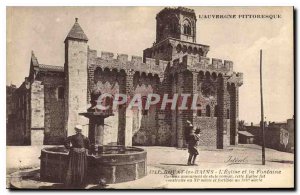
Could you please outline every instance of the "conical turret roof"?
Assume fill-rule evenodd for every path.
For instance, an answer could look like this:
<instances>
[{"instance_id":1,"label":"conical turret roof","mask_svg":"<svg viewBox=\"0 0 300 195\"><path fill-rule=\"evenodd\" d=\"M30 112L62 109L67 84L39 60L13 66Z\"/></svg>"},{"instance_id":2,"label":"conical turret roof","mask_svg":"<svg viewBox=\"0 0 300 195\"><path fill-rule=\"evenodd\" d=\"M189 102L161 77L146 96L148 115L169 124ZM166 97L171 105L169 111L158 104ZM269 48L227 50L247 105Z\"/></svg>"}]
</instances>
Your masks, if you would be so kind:
<instances>
[{"instance_id":1,"label":"conical turret roof","mask_svg":"<svg viewBox=\"0 0 300 195\"><path fill-rule=\"evenodd\" d=\"M83 30L80 26L78 22L78 18L75 18L75 23L68 34L65 40L70 39L74 39L88 41L88 39Z\"/></svg>"}]
</instances>

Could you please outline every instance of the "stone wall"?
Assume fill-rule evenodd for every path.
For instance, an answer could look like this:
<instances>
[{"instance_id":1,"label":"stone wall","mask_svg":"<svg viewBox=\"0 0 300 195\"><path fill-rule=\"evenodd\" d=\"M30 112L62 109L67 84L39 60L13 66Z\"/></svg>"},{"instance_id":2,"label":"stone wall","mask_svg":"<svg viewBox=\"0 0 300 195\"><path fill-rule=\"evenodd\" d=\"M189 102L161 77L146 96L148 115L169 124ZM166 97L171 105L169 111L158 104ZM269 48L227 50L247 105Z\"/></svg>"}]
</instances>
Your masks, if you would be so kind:
<instances>
[{"instance_id":1,"label":"stone wall","mask_svg":"<svg viewBox=\"0 0 300 195\"><path fill-rule=\"evenodd\" d=\"M96 69L94 73L94 77L92 81L94 85L92 91L94 92L98 92L102 94L106 93L110 94L114 96L116 94L121 90L122 86L120 86L124 80L124 77L116 72L117 71L112 71L112 72L108 70L103 71L100 69ZM119 126L119 110L117 107L113 112L114 115L109 117L105 119L104 134L104 138L103 138L105 146L106 145L117 145L118 132Z\"/></svg>"},{"instance_id":2,"label":"stone wall","mask_svg":"<svg viewBox=\"0 0 300 195\"><path fill-rule=\"evenodd\" d=\"M43 145L44 143L43 144L44 134L44 130L42 129L33 129L35 130L31 130L31 145L35 146L36 145Z\"/></svg>"},{"instance_id":3,"label":"stone wall","mask_svg":"<svg viewBox=\"0 0 300 195\"><path fill-rule=\"evenodd\" d=\"M133 145L164 145L165 143L165 137L161 133L157 132L155 116L156 112L155 110L149 110L147 114L143 114L143 110L140 110L136 108L132 111L133 115L132 119L129 118L128 120L133 120L133 138L132 136L133 141Z\"/></svg>"},{"instance_id":4,"label":"stone wall","mask_svg":"<svg viewBox=\"0 0 300 195\"><path fill-rule=\"evenodd\" d=\"M118 121L118 144L122 143L131 145L132 140L133 144L142 145L161 145L185 147L184 131L186 120L195 120L195 124L203 126L207 134L203 138L207 137L207 141L202 141L201 144L206 145L214 145L215 147L222 148L237 140L236 136L236 123L238 116L238 92L233 93L227 87L227 83L231 84L236 82L241 84L242 75L233 72L233 63L227 60L213 59L206 58L206 55L209 50L209 46L193 43L184 42L171 38L156 44L151 48L144 50L144 58L133 56L130 62L127 55L119 53L115 59L114 54L109 52L102 52L100 57L97 56L97 51L88 49L88 97L90 97L90 92L96 88L100 79L103 85L108 82L112 85L112 80L118 80L116 75L123 73L124 78L121 83L118 81L118 86L122 92L130 96L137 94L145 95L144 92L148 93L149 89L161 95L168 94L170 98L175 93L187 93L200 95L200 101L202 108L203 116L197 116L197 111L189 110L154 110L146 115L142 114L141 110L131 110L119 109L118 116L114 121ZM201 88L202 84L205 80L210 80L215 89L215 94L211 97L203 97ZM205 117L206 108L207 104L210 108L210 117ZM97 76L97 69L103 72L107 71L107 75ZM175 58L181 58L168 63L160 60L169 60ZM153 77L159 78L157 82L150 82ZM217 117L214 113L218 106ZM136 90L139 88L144 88L144 90ZM214 140L210 140L212 135Z\"/></svg>"},{"instance_id":5,"label":"stone wall","mask_svg":"<svg viewBox=\"0 0 300 195\"><path fill-rule=\"evenodd\" d=\"M9 145L29 145L30 143L30 97L30 92L26 89L25 85L25 81L18 89L14 90L11 94L7 94L11 105L9 113L7 113L7 121L6 125L7 130L6 139L7 140L6 144Z\"/></svg>"},{"instance_id":6,"label":"stone wall","mask_svg":"<svg viewBox=\"0 0 300 195\"><path fill-rule=\"evenodd\" d=\"M74 128L77 123L83 125L88 124L88 120L84 117L78 114L82 112L86 112L87 108L87 83L88 79L87 68L87 50L88 50L86 41L80 41L68 39L65 43L65 70L66 78L65 101L65 107L66 111L65 114L66 126L65 128L68 136L75 133ZM84 126L84 132L87 132L87 126Z\"/></svg>"},{"instance_id":7,"label":"stone wall","mask_svg":"<svg viewBox=\"0 0 300 195\"><path fill-rule=\"evenodd\" d=\"M235 128L233 122L236 121L236 114L237 110L236 103L237 95L231 93L230 88L227 87L227 77L219 78L215 72L205 71L200 72L184 71L170 75L175 66L171 67L166 66L164 74L159 77L149 74L149 69L145 69L141 72L133 70L131 73L127 68L128 64L134 61L128 61L127 56L118 55L117 59L112 58L113 54L103 52L100 59L94 50L89 50L89 55L92 58L88 60L89 64L89 89L93 90L97 89L102 92L123 91L132 97L136 94L146 95L153 92L163 95L168 94L170 99L174 93L182 94L180 93L198 94L200 98L202 116L197 116L197 111L187 110L162 110L154 109L145 115L142 111L136 108L132 110L120 111L116 113L118 117L105 119L109 121L118 121L118 137L124 140L132 140L134 145L160 145L186 147L186 142L184 135L186 120L190 120L203 129L203 138L200 144L202 145L213 146L221 148L230 144L230 140L237 140L231 138L231 133L235 133ZM214 86L215 92L212 97L204 97L201 90L202 83L209 81ZM221 60L212 59L212 63L218 62L222 65L213 64L209 67L220 67L220 71L225 71ZM210 117L205 117L206 108L207 104L210 108ZM115 136L115 128L106 127L111 129L110 136ZM220 106L217 116L214 117L216 106ZM118 86L118 89L112 90L114 86ZM110 89L112 91L106 91L105 87ZM135 63L142 63L141 59ZM229 67L226 71L232 71ZM125 141L129 145L131 141ZM187 60L186 65L191 63ZM147 64L152 60L148 59ZM120 76L122 72L124 76ZM118 78L123 78L122 81Z\"/></svg>"},{"instance_id":8,"label":"stone wall","mask_svg":"<svg viewBox=\"0 0 300 195\"><path fill-rule=\"evenodd\" d=\"M44 94L45 112L45 139L44 144L63 144L66 134L64 127L65 108L64 97L59 97L59 89L64 91L65 85L64 74L53 74L47 73L42 79L44 84L44 88L45 96Z\"/></svg>"},{"instance_id":9,"label":"stone wall","mask_svg":"<svg viewBox=\"0 0 300 195\"><path fill-rule=\"evenodd\" d=\"M216 147L217 143L217 117L196 117L194 120L194 125L196 128L200 128L201 130L199 145L202 146L207 146Z\"/></svg>"},{"instance_id":10,"label":"stone wall","mask_svg":"<svg viewBox=\"0 0 300 195\"><path fill-rule=\"evenodd\" d=\"M229 107L230 113L230 143L231 145L235 145L238 144L238 135L237 131L238 123L238 102L238 91L235 85L234 84L230 84L232 85L229 85L229 89L228 89L230 97L230 109Z\"/></svg>"},{"instance_id":11,"label":"stone wall","mask_svg":"<svg viewBox=\"0 0 300 195\"><path fill-rule=\"evenodd\" d=\"M45 117L44 96L44 85L42 85L42 81L35 80L32 84L31 87L31 145L42 145L44 141L44 128Z\"/></svg>"},{"instance_id":12,"label":"stone wall","mask_svg":"<svg viewBox=\"0 0 300 195\"><path fill-rule=\"evenodd\" d=\"M231 121L236 119L233 119L230 121L231 116L232 117L234 117L234 114L232 109L231 108L231 101L232 97L231 97L229 85L227 84L228 83L224 84L224 89L223 106L224 106L223 111L223 147L229 146L231 142L231 140L233 140L232 136L231 138L232 132L230 126L231 125Z\"/></svg>"},{"instance_id":13,"label":"stone wall","mask_svg":"<svg viewBox=\"0 0 300 195\"><path fill-rule=\"evenodd\" d=\"M159 143L156 143L156 137L160 135L157 134L156 115L156 108L151 106L149 110L145 110L144 108L139 108L135 107L132 111L133 115L133 118L127 120L133 120L133 126L132 130L133 142L134 145L154 145ZM155 83L157 80L156 78L151 76L152 75L146 75L145 73L139 74L141 73L135 73L133 79L133 96L136 95L141 95L142 99L150 94L154 93L156 87Z\"/></svg>"}]
</instances>

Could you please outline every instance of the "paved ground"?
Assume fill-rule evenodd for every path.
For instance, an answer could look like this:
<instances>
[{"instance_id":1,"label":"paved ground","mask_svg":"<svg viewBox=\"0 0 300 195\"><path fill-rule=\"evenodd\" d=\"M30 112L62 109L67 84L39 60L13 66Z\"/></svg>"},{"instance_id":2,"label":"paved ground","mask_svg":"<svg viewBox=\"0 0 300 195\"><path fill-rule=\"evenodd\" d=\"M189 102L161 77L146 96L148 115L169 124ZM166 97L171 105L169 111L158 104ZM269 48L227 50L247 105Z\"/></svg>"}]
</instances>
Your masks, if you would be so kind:
<instances>
[{"instance_id":1,"label":"paved ground","mask_svg":"<svg viewBox=\"0 0 300 195\"><path fill-rule=\"evenodd\" d=\"M147 188L154 187L159 188L178 187L178 183L173 183L166 184L165 179L165 175L159 174L153 174L160 170L165 171L205 169L240 169L244 168L255 169L270 169L283 170L287 173L292 173L294 165L294 154L282 152L270 149L266 149L266 166L261 166L261 150L260 146L249 144L230 147L226 149L220 150L204 148L200 148L199 156L197 160L198 166L191 167L186 165L188 154L186 149L179 149L172 147L143 147L147 152L148 175L141 179L135 181L109 185L108 188ZM12 177L21 172L25 172L29 170L33 173L38 173L40 151L42 147L25 146L7 146L7 168L8 184ZM24 187L44 187L51 186L51 188L57 188L61 187L51 183L43 183L31 180L23 183L19 181L19 184ZM88 188L97 188L97 186L88 186Z\"/></svg>"}]
</instances>

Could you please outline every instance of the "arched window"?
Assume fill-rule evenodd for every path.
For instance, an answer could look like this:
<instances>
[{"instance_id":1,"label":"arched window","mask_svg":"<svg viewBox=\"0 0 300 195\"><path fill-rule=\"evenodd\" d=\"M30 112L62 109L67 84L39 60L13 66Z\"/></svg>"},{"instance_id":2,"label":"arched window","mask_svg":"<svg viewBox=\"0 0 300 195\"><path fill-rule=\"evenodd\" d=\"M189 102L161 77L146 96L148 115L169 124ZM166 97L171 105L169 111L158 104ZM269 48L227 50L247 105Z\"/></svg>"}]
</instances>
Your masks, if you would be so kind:
<instances>
[{"instance_id":1,"label":"arched window","mask_svg":"<svg viewBox=\"0 0 300 195\"><path fill-rule=\"evenodd\" d=\"M184 34L190 34L190 26L185 24L184 25Z\"/></svg>"},{"instance_id":2,"label":"arched window","mask_svg":"<svg viewBox=\"0 0 300 195\"><path fill-rule=\"evenodd\" d=\"M230 119L230 113L228 108L227 110L227 114L226 118L229 119Z\"/></svg>"},{"instance_id":3,"label":"arched window","mask_svg":"<svg viewBox=\"0 0 300 195\"><path fill-rule=\"evenodd\" d=\"M206 117L210 117L211 115L211 110L209 105L207 105L206 108Z\"/></svg>"},{"instance_id":4,"label":"arched window","mask_svg":"<svg viewBox=\"0 0 300 195\"><path fill-rule=\"evenodd\" d=\"M182 50L183 53L186 53L187 49L187 46L185 45L183 45Z\"/></svg>"},{"instance_id":5,"label":"arched window","mask_svg":"<svg viewBox=\"0 0 300 195\"><path fill-rule=\"evenodd\" d=\"M176 33L177 31L177 22L176 21L172 21L170 25L170 29L172 33Z\"/></svg>"},{"instance_id":6,"label":"arched window","mask_svg":"<svg viewBox=\"0 0 300 195\"><path fill-rule=\"evenodd\" d=\"M193 53L195 56L198 52L197 48L195 47L194 46Z\"/></svg>"},{"instance_id":7,"label":"arched window","mask_svg":"<svg viewBox=\"0 0 300 195\"><path fill-rule=\"evenodd\" d=\"M203 56L204 53L202 49L200 47L199 51L199 55L202 56Z\"/></svg>"},{"instance_id":8,"label":"arched window","mask_svg":"<svg viewBox=\"0 0 300 195\"><path fill-rule=\"evenodd\" d=\"M187 34L191 35L191 26L189 24L187 27Z\"/></svg>"},{"instance_id":9,"label":"arched window","mask_svg":"<svg viewBox=\"0 0 300 195\"><path fill-rule=\"evenodd\" d=\"M60 100L64 99L64 87L58 87L57 92L57 99Z\"/></svg>"},{"instance_id":10,"label":"arched window","mask_svg":"<svg viewBox=\"0 0 300 195\"><path fill-rule=\"evenodd\" d=\"M182 49L181 45L179 43L176 47L177 53L180 53Z\"/></svg>"},{"instance_id":11,"label":"arched window","mask_svg":"<svg viewBox=\"0 0 300 195\"><path fill-rule=\"evenodd\" d=\"M219 113L218 109L218 105L215 105L214 112L214 117L218 117L218 111Z\"/></svg>"},{"instance_id":12,"label":"arched window","mask_svg":"<svg viewBox=\"0 0 300 195\"><path fill-rule=\"evenodd\" d=\"M183 23L183 33L186 34L191 35L191 25L189 21L187 20L186 19Z\"/></svg>"}]
</instances>

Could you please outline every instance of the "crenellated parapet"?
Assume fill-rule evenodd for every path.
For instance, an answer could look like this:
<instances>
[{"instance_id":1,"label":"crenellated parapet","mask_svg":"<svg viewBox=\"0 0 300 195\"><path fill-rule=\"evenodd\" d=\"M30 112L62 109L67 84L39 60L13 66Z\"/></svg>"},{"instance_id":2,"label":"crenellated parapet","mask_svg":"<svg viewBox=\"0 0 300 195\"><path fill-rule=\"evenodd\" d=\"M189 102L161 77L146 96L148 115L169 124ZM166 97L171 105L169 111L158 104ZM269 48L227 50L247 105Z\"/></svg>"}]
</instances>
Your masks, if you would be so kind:
<instances>
[{"instance_id":1,"label":"crenellated parapet","mask_svg":"<svg viewBox=\"0 0 300 195\"><path fill-rule=\"evenodd\" d=\"M183 70L187 69L187 70L199 72L200 71L205 71L228 74L229 75L232 73L233 69L233 62L228 60L224 60L213 58L212 59L205 57L199 56L201 57L196 56L186 55L181 59L177 59L173 61L173 65L175 69L179 70Z\"/></svg>"},{"instance_id":2,"label":"crenellated parapet","mask_svg":"<svg viewBox=\"0 0 300 195\"><path fill-rule=\"evenodd\" d=\"M95 50L90 50L89 48L88 63L89 67L94 67L95 70L98 67L105 69L107 68L111 70L115 69L119 71L123 70L126 72L130 70L130 71L139 72L146 72L144 73L155 75L155 74L159 75L163 73L165 70L169 62L167 61L160 60L156 60L151 58L145 58L144 62L143 63L143 58L139 56L132 56L130 60L127 54L116 54L109 52L101 52L101 57L97 56L97 51Z\"/></svg>"},{"instance_id":3,"label":"crenellated parapet","mask_svg":"<svg viewBox=\"0 0 300 195\"><path fill-rule=\"evenodd\" d=\"M243 83L243 73L237 72L233 72L233 73L229 78L227 81L230 83L233 83L237 85L237 86L241 86Z\"/></svg>"}]
</instances>

